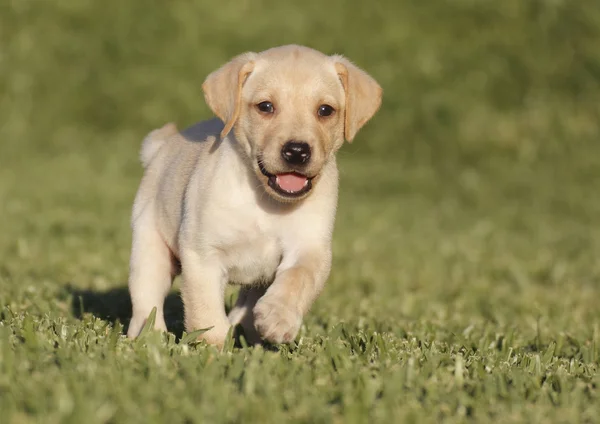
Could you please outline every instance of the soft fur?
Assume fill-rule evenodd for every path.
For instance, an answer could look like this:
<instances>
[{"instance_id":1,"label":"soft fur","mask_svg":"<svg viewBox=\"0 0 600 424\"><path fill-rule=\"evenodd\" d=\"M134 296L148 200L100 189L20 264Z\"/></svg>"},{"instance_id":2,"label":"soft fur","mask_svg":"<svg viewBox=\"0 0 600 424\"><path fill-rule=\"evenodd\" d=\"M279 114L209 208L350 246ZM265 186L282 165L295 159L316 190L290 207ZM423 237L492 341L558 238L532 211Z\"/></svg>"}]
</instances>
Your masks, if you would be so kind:
<instances>
[{"instance_id":1,"label":"soft fur","mask_svg":"<svg viewBox=\"0 0 600 424\"><path fill-rule=\"evenodd\" d=\"M208 76L203 85L206 102L218 118L202 122L180 133L173 123L151 132L143 142L141 156L145 172L134 203L132 218L133 238L129 285L134 310L127 336L137 337L153 307L157 308L155 328L165 330L163 303L175 276L181 272L186 331L211 328L199 337L209 343L222 346L232 325L242 325L247 340L255 344L262 339L275 343L292 342L298 333L303 317L322 288L330 272L332 234L338 193L338 172L334 155L345 140L351 141L362 126L375 114L381 103L382 90L373 78L341 56L328 56L306 47L292 45L275 48L259 53L242 54ZM298 197L290 198L274 190L259 165L272 176L295 171L311 179L312 189ZM311 148L310 162L293 167L282 158L282 147L289 140L305 141ZM224 290L228 282L242 285L237 304L227 317L224 308ZM273 102L274 112L266 115L256 107L263 101ZM322 104L331 105L335 111L331 116L319 116L317 111Z\"/></svg>"}]
</instances>

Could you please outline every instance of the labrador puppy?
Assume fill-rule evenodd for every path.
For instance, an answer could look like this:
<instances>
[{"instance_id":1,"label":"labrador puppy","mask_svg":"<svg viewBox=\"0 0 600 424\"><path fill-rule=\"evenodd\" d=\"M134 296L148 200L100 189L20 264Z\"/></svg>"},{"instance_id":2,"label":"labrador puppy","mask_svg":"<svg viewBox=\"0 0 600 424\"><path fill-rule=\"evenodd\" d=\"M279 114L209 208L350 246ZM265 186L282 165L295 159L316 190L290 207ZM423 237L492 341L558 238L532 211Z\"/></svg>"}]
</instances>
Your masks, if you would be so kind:
<instances>
[{"instance_id":1,"label":"labrador puppy","mask_svg":"<svg viewBox=\"0 0 600 424\"><path fill-rule=\"evenodd\" d=\"M374 79L342 56L328 56L307 47L289 45L255 53L241 54L208 76L202 86L206 102L217 118L200 123L180 133L172 123L150 133L143 142L140 155L145 172L135 199L132 216L133 233L129 285L133 309L127 336L134 338L139 334L153 308L157 309L155 328L166 331L162 305L176 275L182 274L182 294L186 331L209 329L199 337L210 344L223 346L231 326L241 324L248 342L290 343L297 336L303 317L323 287L331 268L331 244L337 200L338 176L335 155L345 140L352 141L358 131L376 112L381 105L382 89ZM224 308L224 293L227 283L241 284L240 296L228 317Z\"/></svg>"}]
</instances>

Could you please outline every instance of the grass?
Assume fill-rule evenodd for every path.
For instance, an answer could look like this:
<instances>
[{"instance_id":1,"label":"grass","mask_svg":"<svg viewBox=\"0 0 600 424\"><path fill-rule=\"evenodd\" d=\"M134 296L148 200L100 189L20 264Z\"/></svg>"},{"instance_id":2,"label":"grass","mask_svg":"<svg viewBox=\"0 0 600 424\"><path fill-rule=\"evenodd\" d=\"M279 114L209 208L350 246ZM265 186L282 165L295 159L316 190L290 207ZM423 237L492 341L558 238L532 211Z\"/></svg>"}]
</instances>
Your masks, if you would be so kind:
<instances>
[{"instance_id":1,"label":"grass","mask_svg":"<svg viewBox=\"0 0 600 424\"><path fill-rule=\"evenodd\" d=\"M600 5L590 1L555 2L527 0L487 1L457 0L356 2L307 0L299 3L262 1L180 2L138 1L118 2L21 0L0 4L0 355L0 410L5 423L266 422L596 422L599 415L600 289ZM374 120L340 154L341 196L334 240L334 267L326 288L307 317L296 344L275 349L229 347L225 353L181 340L181 302L175 292L166 302L170 335L149 334L134 343L122 336L130 314L126 285L130 241L129 212L141 171L137 157L141 137L171 119L184 126L210 116L199 89L204 76L235 54L291 42L306 44L329 53L343 53L371 72L385 88L384 106Z\"/></svg>"}]
</instances>

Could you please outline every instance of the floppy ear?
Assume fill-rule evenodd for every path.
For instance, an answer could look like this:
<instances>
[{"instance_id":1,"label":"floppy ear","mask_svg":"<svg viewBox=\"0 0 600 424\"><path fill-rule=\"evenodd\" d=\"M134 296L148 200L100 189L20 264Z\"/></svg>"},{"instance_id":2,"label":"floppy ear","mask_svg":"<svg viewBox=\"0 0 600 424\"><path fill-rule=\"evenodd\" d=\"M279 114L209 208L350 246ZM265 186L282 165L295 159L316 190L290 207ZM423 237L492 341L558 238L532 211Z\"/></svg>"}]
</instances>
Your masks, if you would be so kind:
<instances>
[{"instance_id":1,"label":"floppy ear","mask_svg":"<svg viewBox=\"0 0 600 424\"><path fill-rule=\"evenodd\" d=\"M226 136L231 130L235 123L239 115L240 109L242 87L248 76L254 68L254 64L253 60L257 54L252 52L239 55L217 70L208 75L202 86L206 102L216 116L220 118L225 125L221 133L222 138Z\"/></svg>"},{"instance_id":2,"label":"floppy ear","mask_svg":"<svg viewBox=\"0 0 600 424\"><path fill-rule=\"evenodd\" d=\"M345 91L344 135L347 141L351 142L360 128L375 114L381 105L382 97L382 89L379 85L371 76L342 56L337 55L333 57L335 64L335 68L341 81Z\"/></svg>"}]
</instances>

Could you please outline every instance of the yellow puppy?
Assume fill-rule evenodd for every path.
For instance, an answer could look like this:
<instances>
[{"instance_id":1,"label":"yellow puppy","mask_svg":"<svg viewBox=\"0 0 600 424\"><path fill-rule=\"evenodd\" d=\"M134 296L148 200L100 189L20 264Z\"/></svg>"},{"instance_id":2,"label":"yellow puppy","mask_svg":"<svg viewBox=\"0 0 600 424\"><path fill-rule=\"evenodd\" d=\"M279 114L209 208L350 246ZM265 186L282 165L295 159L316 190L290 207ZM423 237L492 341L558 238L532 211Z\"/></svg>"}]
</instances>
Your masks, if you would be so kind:
<instances>
[{"instance_id":1,"label":"yellow puppy","mask_svg":"<svg viewBox=\"0 0 600 424\"><path fill-rule=\"evenodd\" d=\"M186 331L212 327L200 337L212 344L223 345L230 326L241 324L249 341L255 343L262 338L274 343L291 342L297 335L303 316L321 290L330 272L332 235L337 201L338 177L335 155L345 139L351 142L359 129L375 114L381 103L382 89L373 78L341 56L328 56L306 47L292 45L274 48L260 53L244 53L208 76L203 85L206 102L218 118L199 123L180 133L172 123L150 133L142 143L141 158L145 172L135 200L132 217L133 239L129 284L134 311L127 336L136 338L153 308L157 307L156 328L166 330L162 305L175 276L181 271ZM238 301L228 318L224 309L224 289L229 282L243 285Z\"/></svg>"}]
</instances>

